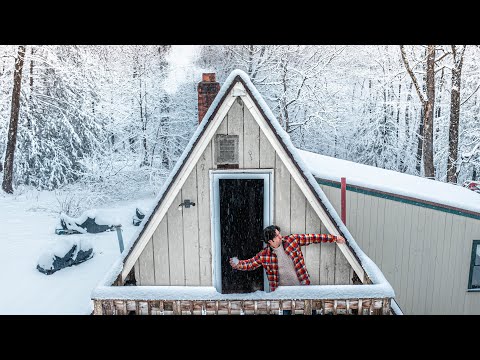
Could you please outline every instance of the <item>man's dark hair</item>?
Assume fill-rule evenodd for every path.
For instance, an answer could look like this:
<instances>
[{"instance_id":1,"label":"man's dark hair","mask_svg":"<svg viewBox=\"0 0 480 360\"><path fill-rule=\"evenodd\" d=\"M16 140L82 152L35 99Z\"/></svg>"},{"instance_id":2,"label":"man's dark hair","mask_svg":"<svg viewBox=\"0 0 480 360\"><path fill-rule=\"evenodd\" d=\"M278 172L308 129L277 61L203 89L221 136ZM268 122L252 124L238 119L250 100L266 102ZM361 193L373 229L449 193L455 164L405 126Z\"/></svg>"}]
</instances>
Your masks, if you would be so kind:
<instances>
[{"instance_id":1,"label":"man's dark hair","mask_svg":"<svg viewBox=\"0 0 480 360\"><path fill-rule=\"evenodd\" d=\"M263 241L268 244L268 241L273 239L276 235L276 230L280 231L280 227L276 225L269 225L271 226L267 226L263 231L264 237Z\"/></svg>"}]
</instances>

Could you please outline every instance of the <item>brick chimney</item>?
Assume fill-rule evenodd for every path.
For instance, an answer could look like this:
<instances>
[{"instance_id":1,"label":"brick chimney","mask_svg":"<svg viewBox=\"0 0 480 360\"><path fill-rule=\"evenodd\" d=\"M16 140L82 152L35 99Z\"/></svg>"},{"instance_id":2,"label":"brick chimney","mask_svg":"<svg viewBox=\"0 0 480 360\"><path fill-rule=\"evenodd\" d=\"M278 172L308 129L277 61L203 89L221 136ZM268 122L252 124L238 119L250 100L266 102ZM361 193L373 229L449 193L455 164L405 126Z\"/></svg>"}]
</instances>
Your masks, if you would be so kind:
<instances>
[{"instance_id":1,"label":"brick chimney","mask_svg":"<svg viewBox=\"0 0 480 360\"><path fill-rule=\"evenodd\" d=\"M198 112L199 124L203 118L220 89L220 83L216 82L216 78L215 73L202 73L202 81L198 85Z\"/></svg>"}]
</instances>

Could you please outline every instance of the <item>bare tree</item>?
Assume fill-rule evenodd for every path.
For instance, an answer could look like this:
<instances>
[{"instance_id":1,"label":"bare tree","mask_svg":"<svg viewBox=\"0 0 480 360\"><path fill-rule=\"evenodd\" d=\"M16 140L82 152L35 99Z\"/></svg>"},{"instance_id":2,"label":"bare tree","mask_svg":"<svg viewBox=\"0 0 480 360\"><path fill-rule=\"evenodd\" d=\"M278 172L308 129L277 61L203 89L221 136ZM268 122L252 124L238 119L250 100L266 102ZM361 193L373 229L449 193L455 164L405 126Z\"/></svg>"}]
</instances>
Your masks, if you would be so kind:
<instances>
[{"instance_id":1,"label":"bare tree","mask_svg":"<svg viewBox=\"0 0 480 360\"><path fill-rule=\"evenodd\" d=\"M33 100L33 96L34 89L33 91L34 85L34 59L35 51L34 46L31 46L31 57L30 61L29 78L29 94L28 105L32 104ZM30 131L31 129L31 116L30 111L27 115L27 127Z\"/></svg>"},{"instance_id":2,"label":"bare tree","mask_svg":"<svg viewBox=\"0 0 480 360\"><path fill-rule=\"evenodd\" d=\"M435 178L435 171L433 159L433 121L435 98L435 59L436 49L435 45L427 45L426 68L426 94L421 90L417 79L410 66L406 55L404 46L400 44L401 55L406 69L412 79L423 108L423 144L422 148L424 168L424 176L428 178Z\"/></svg>"},{"instance_id":3,"label":"bare tree","mask_svg":"<svg viewBox=\"0 0 480 360\"><path fill-rule=\"evenodd\" d=\"M22 73L26 48L25 44L18 47L18 54L15 61L14 81L11 105L11 113L8 134L7 146L4 165L4 174L2 188L6 193L13 193L13 189L12 185L13 181L13 174L14 154L16 145L18 121L20 104Z\"/></svg>"},{"instance_id":4,"label":"bare tree","mask_svg":"<svg viewBox=\"0 0 480 360\"><path fill-rule=\"evenodd\" d=\"M325 47L321 48L317 46L286 45L277 48L278 68L278 92L271 98L276 100L276 105L274 111L278 110L280 123L287 133L291 133L318 119L324 111L323 106L323 101L318 98L321 92L318 83L322 82L322 78L326 69L344 50L346 46L334 47ZM313 107L316 111L311 110L312 104L316 104Z\"/></svg>"},{"instance_id":5,"label":"bare tree","mask_svg":"<svg viewBox=\"0 0 480 360\"><path fill-rule=\"evenodd\" d=\"M457 183L457 170L458 148L458 134L460 114L460 96L461 74L466 45L458 47L456 45L452 45L453 64L452 71L451 103L450 108L449 142L449 150L447 166L447 182L452 183Z\"/></svg>"}]
</instances>

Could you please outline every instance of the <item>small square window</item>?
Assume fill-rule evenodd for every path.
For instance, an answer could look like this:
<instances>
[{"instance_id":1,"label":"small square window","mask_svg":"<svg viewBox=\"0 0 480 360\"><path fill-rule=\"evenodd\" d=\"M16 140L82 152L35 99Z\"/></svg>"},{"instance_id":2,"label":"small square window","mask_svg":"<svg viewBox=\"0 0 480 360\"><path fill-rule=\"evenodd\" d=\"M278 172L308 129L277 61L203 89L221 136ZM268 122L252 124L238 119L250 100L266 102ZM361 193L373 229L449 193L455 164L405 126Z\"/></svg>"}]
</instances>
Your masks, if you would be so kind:
<instances>
[{"instance_id":1,"label":"small square window","mask_svg":"<svg viewBox=\"0 0 480 360\"><path fill-rule=\"evenodd\" d=\"M480 240L474 240L473 243L471 257L470 273L469 276L468 289L480 289Z\"/></svg>"}]
</instances>

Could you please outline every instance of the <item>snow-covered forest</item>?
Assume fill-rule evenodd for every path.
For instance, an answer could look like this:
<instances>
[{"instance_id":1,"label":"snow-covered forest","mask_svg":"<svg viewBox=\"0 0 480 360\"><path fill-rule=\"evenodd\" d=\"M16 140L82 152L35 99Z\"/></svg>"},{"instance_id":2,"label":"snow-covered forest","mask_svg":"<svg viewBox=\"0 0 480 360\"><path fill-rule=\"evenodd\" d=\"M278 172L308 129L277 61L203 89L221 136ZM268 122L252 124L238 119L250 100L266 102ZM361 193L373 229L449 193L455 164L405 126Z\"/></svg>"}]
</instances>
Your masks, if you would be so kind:
<instances>
[{"instance_id":1,"label":"snow-covered forest","mask_svg":"<svg viewBox=\"0 0 480 360\"><path fill-rule=\"evenodd\" d=\"M197 127L197 86L203 72L215 72L221 85L232 69L240 68L247 73L297 147L322 154L410 174L434 178L440 181L461 184L464 180L477 179L480 168L480 48L472 45L416 46L306 45L212 45L198 47L193 61L183 69L183 80L174 86L167 80L175 65L169 60L173 47L164 45L69 46L65 45L1 45L0 50L0 170L3 191L20 192L27 187L67 192L71 189L82 189L83 210L100 201L135 198L147 192L157 192Z\"/></svg>"}]
</instances>

